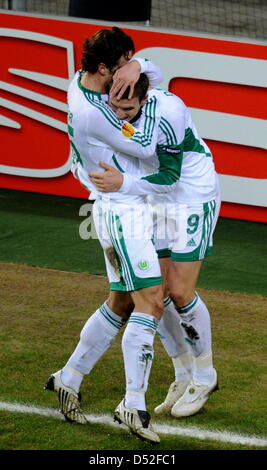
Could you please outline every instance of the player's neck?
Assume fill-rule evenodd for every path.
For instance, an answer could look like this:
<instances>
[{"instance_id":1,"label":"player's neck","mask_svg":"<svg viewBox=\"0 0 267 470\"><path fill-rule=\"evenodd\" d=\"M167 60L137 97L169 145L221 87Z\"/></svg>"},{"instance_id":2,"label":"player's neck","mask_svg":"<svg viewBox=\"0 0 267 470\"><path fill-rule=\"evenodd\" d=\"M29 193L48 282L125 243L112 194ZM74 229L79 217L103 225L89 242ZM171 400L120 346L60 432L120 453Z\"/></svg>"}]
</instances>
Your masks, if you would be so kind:
<instances>
[{"instance_id":1,"label":"player's neck","mask_svg":"<svg viewBox=\"0 0 267 470\"><path fill-rule=\"evenodd\" d=\"M100 93L106 93L106 80L97 73L95 74L90 74L89 72L85 72L82 76L81 81L82 86L92 91L93 91Z\"/></svg>"}]
</instances>

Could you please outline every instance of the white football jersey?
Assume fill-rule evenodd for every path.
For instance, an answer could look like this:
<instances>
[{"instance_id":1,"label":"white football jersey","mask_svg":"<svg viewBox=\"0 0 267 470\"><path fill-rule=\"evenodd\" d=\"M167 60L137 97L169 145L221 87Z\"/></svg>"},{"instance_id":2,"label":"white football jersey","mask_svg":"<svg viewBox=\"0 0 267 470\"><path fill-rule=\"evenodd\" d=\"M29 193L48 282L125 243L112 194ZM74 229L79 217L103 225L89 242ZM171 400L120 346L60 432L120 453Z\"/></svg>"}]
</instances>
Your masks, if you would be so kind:
<instances>
[{"instance_id":1,"label":"white football jersey","mask_svg":"<svg viewBox=\"0 0 267 470\"><path fill-rule=\"evenodd\" d=\"M205 202L214 198L218 193L218 183L211 151L199 134L193 122L189 110L181 99L173 94L160 88L149 91L149 99L156 98L158 111L160 118L156 152L152 158L141 161L145 176L141 178L128 174L124 174L124 181L121 191L125 194L157 194L161 194L163 198L165 193L169 193L167 198L180 203ZM135 125L138 129L138 121Z\"/></svg>"},{"instance_id":2,"label":"white football jersey","mask_svg":"<svg viewBox=\"0 0 267 470\"><path fill-rule=\"evenodd\" d=\"M88 175L89 171L103 171L99 165L100 160L116 167L121 171L141 177L143 173L138 157L147 158L154 154L157 142L157 134L160 117L157 113L157 97L151 96L143 107L138 129L118 119L114 113L107 104L108 96L84 88L81 84L82 71L77 71L68 89L68 104L69 108L68 119L68 131L71 145L73 162L72 171L77 173L80 180L95 197L104 194L97 192ZM141 71L147 73L151 83L155 83L162 79L159 68L144 59L137 59L141 64ZM121 193L110 193L111 199L128 199L128 195L123 197ZM143 196L138 198L143 200Z\"/></svg>"}]
</instances>

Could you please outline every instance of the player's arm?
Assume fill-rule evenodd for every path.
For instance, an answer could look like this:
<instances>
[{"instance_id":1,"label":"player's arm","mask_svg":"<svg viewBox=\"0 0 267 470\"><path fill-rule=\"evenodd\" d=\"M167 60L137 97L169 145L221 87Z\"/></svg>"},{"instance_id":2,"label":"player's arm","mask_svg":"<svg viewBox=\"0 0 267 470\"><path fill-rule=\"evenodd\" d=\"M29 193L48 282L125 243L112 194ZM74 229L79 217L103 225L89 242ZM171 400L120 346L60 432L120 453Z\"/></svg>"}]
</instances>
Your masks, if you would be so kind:
<instances>
[{"instance_id":1,"label":"player's arm","mask_svg":"<svg viewBox=\"0 0 267 470\"><path fill-rule=\"evenodd\" d=\"M183 156L183 144L179 145L165 146L157 146L157 154L159 162L159 167L158 172L144 176L138 179L129 174L125 175L120 191L121 193L126 194L144 195L151 194L157 194L171 192L175 187L180 178Z\"/></svg>"},{"instance_id":2,"label":"player's arm","mask_svg":"<svg viewBox=\"0 0 267 470\"><path fill-rule=\"evenodd\" d=\"M124 194L136 194L138 195L163 193L172 191L180 178L182 166L184 149L186 120L186 108L182 102L176 103L176 99L171 96L166 95L166 102L164 111L159 124L158 143L156 151L158 162L158 172L144 176L138 181L133 180L130 174L126 176L120 190ZM174 98L176 106L171 107ZM170 111L168 108L168 99L169 101Z\"/></svg>"},{"instance_id":3,"label":"player's arm","mask_svg":"<svg viewBox=\"0 0 267 470\"><path fill-rule=\"evenodd\" d=\"M122 173L115 168L103 162L99 164L106 172L91 172L89 175L93 183L100 192L112 192L119 191L123 194L140 195L157 194L171 192L175 187L180 177L183 154L183 145L177 145L168 147L164 146L158 146L157 151L160 166L158 172L142 177L137 177L127 173Z\"/></svg>"},{"instance_id":4,"label":"player's arm","mask_svg":"<svg viewBox=\"0 0 267 470\"><path fill-rule=\"evenodd\" d=\"M158 128L160 120L157 109L157 99L153 95L147 102L143 108L144 120L144 124L141 130L137 129L129 123L122 122L109 107L102 102L94 103L95 108L91 111L87 131L89 135L103 142L116 151L142 159L151 157L155 153L158 135Z\"/></svg>"},{"instance_id":5,"label":"player's arm","mask_svg":"<svg viewBox=\"0 0 267 470\"><path fill-rule=\"evenodd\" d=\"M173 112L167 109L159 124L159 137L158 135L159 144L157 145L158 171L152 174L139 178L125 173L120 176L110 170L103 173L97 179L92 179L92 182L98 186L100 191L119 191L125 194L140 195L155 194L171 192L179 181L180 177L183 159L186 119L186 109L183 103L179 102ZM96 178L95 173L92 178Z\"/></svg>"},{"instance_id":6,"label":"player's arm","mask_svg":"<svg viewBox=\"0 0 267 470\"><path fill-rule=\"evenodd\" d=\"M153 88L158 87L162 81L163 81L164 77L159 67L149 60L138 57L134 57L130 60L135 61L139 62L140 68L140 73L144 73L148 76L149 82L150 87Z\"/></svg>"},{"instance_id":7,"label":"player's arm","mask_svg":"<svg viewBox=\"0 0 267 470\"><path fill-rule=\"evenodd\" d=\"M130 88L128 98L131 99L133 95L134 91L134 87L139 78L141 73L145 73L149 80L150 87L157 87L163 80L163 76L160 68L148 60L146 59L135 57L126 64L120 68L116 71L113 77L113 84L110 91L110 97L116 97L119 101L129 86Z\"/></svg>"}]
</instances>

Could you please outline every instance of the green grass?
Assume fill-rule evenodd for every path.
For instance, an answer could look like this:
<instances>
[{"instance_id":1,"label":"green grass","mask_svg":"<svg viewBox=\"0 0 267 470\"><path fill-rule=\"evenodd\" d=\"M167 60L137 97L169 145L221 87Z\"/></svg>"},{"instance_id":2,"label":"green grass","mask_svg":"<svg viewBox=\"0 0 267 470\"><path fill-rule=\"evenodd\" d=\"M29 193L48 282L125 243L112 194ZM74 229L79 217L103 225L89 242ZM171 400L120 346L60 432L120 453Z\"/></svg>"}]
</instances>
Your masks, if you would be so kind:
<instances>
[{"instance_id":1,"label":"green grass","mask_svg":"<svg viewBox=\"0 0 267 470\"><path fill-rule=\"evenodd\" d=\"M104 260L100 245L97 240L83 240L78 233L81 222L87 224L87 216L79 216L80 207L89 201L84 200L8 190L0 190L0 213L2 230L0 236L0 261L23 263L27 265L49 267L62 270L100 274L105 274ZM256 293L267 296L267 281L266 270L267 248L267 224L219 218L215 234L214 254L205 260L199 282L200 287L238 292Z\"/></svg>"},{"instance_id":2,"label":"green grass","mask_svg":"<svg viewBox=\"0 0 267 470\"><path fill-rule=\"evenodd\" d=\"M266 269L267 249L267 224L223 218L219 218L214 237L214 253L211 257L206 259L202 269L202 275L200 279L199 285L206 288L225 290L233 292L238 292L257 293L267 297L267 273Z\"/></svg>"},{"instance_id":3,"label":"green grass","mask_svg":"<svg viewBox=\"0 0 267 470\"><path fill-rule=\"evenodd\" d=\"M6 190L1 190L0 195L1 232L0 237L0 261L26 266L1 265L0 339L1 359L1 384L0 401L16 402L58 409L55 395L42 389L49 374L63 366L75 346L82 326L88 317L106 297L108 290L107 278L82 273L105 274L103 255L97 240L82 240L79 235L79 226L87 218L79 216L79 208L89 201ZM158 337L155 342L155 355L147 398L148 408L157 423L186 426L267 437L266 410L267 377L266 372L266 306L267 284L266 268L267 250L267 224L257 223L220 218L216 229L214 255L205 261L199 283L200 291L212 314L214 361L219 374L220 391L211 396L206 406L195 416L178 421L153 415L153 408L163 400L168 386L173 380L172 364L166 357ZM1 411L0 450L130 450L147 452L154 448L129 435L125 429L116 429L99 424L90 424L84 427L73 425L42 416ZM120 341L121 333L109 351L99 362L82 384L83 404L86 413L104 413L110 416L124 393L124 375ZM246 450L255 448L209 440L162 435L159 450ZM27 266L39 266L67 272L33 269ZM214 293L209 289L218 289Z\"/></svg>"},{"instance_id":4,"label":"green grass","mask_svg":"<svg viewBox=\"0 0 267 470\"><path fill-rule=\"evenodd\" d=\"M87 220L85 216L79 216L80 207L85 204L89 205L89 201L85 200L6 190L0 190L0 213L2 230L0 236L0 261L23 263L27 265L49 267L62 270L105 274L104 258L98 240L83 240L79 235L79 227L82 222Z\"/></svg>"},{"instance_id":5,"label":"green grass","mask_svg":"<svg viewBox=\"0 0 267 470\"><path fill-rule=\"evenodd\" d=\"M82 327L87 318L106 297L108 287L105 278L8 264L0 266L0 280L4 288L0 312L1 384L0 401L20 403L58 409L57 395L42 389L50 373L62 367L75 347ZM195 426L202 429L224 431L267 437L266 406L267 380L266 367L266 317L264 313L265 298L260 296L231 294L225 292L201 290L200 294L205 300L211 312L213 327L214 361L219 374L220 390L211 396L205 407L196 415L186 419L176 420L170 417L158 417L153 414L154 407L162 401L173 378L172 364L165 354L159 339L155 339L155 357L150 378L150 384L146 398L154 422L189 427ZM0 411L1 419L0 449L55 450L110 450L148 450L152 447L129 435L126 430L92 423L87 426L77 426L41 416ZM125 384L120 333L116 340L82 384L83 406L86 413L111 415L124 393ZM161 442L157 450L235 450L256 449L247 446L189 437L161 435Z\"/></svg>"}]
</instances>

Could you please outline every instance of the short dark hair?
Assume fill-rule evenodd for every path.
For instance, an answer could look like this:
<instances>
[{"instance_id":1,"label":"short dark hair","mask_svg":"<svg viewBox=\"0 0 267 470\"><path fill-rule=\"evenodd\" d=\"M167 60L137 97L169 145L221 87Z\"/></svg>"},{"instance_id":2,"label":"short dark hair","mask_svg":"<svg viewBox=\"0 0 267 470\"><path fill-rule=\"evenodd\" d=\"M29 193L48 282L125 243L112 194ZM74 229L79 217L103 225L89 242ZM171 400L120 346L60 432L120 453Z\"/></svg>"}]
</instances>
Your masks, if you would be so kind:
<instances>
[{"instance_id":1,"label":"short dark hair","mask_svg":"<svg viewBox=\"0 0 267 470\"><path fill-rule=\"evenodd\" d=\"M111 29L102 29L95 33L90 40L86 38L83 45L83 50L81 63L83 70L87 71L93 74L97 72L98 67L100 63L104 63L109 70L116 66L120 58L123 56L127 59L130 51L135 52L134 42L133 42L132 38L125 33L118 27L114 27Z\"/></svg>"},{"instance_id":2,"label":"short dark hair","mask_svg":"<svg viewBox=\"0 0 267 470\"><path fill-rule=\"evenodd\" d=\"M139 78L135 85L134 90L133 96L138 98L140 103L143 99L144 99L147 93L149 86L149 80L146 74L145 73L141 73ZM125 91L121 98L122 99L127 99L129 95L130 90L129 86Z\"/></svg>"}]
</instances>

